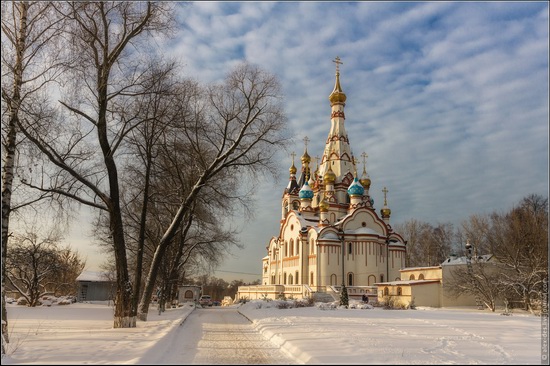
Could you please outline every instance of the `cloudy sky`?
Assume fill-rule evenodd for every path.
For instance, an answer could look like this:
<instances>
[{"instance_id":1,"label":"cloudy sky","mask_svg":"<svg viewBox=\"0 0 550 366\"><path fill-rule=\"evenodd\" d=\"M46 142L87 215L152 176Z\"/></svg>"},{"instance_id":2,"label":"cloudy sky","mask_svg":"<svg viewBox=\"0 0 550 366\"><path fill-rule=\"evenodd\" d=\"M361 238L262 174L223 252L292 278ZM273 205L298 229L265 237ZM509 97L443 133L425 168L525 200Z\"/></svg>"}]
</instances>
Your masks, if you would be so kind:
<instances>
[{"instance_id":1,"label":"cloudy sky","mask_svg":"<svg viewBox=\"0 0 550 366\"><path fill-rule=\"evenodd\" d=\"M471 215L508 210L528 194L548 195L548 94L549 10L547 2L196 2L179 5L180 31L167 46L167 53L177 57L185 65L184 74L205 83L218 82L237 62L247 60L278 76L285 92L285 106L293 139L288 152L281 152L279 179L258 182L255 218L241 225L244 249L235 251L215 275L226 279L241 278L246 281L258 278L269 238L278 235L281 194L288 181L289 153L295 150L297 166L304 149L303 137L309 137L308 152L313 157L322 155L330 124L330 105L328 97L334 87L336 55L341 58L340 74L341 85L346 95L346 127L353 153L358 157L364 152L368 153L367 168L372 180L370 192L378 212L383 202L382 188L387 187L392 226L414 218L431 223L449 222L457 226Z\"/></svg>"}]
</instances>

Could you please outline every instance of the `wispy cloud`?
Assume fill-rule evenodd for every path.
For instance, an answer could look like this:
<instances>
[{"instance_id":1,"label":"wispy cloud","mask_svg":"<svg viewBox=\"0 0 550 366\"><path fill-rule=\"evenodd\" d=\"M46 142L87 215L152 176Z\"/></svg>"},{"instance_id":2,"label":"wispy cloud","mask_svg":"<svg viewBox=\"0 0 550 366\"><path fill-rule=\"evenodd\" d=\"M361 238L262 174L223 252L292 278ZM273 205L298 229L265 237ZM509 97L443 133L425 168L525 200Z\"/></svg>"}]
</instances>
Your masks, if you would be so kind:
<instances>
[{"instance_id":1,"label":"wispy cloud","mask_svg":"<svg viewBox=\"0 0 550 366\"><path fill-rule=\"evenodd\" d=\"M365 150L369 156L367 166L372 180L371 193L379 209L383 200L381 189L386 185L393 224L415 218L433 223L450 222L457 225L471 214L507 210L529 193L548 194L548 4L543 2L195 2L181 11L181 31L171 43L170 52L186 64L186 73L205 83L219 81L232 66L245 59L278 75L285 91L287 115L296 140L292 148L299 156L303 151L302 138L306 135L311 139L307 149L311 156L322 154L330 123L329 95L334 85L334 56L340 56L344 63L341 68L341 84L347 96L346 127L354 153L358 156ZM290 159L286 153L281 153L280 181L259 183L257 216L242 234L247 249L239 253L239 268L258 272L268 239L278 233L281 194L287 182Z\"/></svg>"}]
</instances>

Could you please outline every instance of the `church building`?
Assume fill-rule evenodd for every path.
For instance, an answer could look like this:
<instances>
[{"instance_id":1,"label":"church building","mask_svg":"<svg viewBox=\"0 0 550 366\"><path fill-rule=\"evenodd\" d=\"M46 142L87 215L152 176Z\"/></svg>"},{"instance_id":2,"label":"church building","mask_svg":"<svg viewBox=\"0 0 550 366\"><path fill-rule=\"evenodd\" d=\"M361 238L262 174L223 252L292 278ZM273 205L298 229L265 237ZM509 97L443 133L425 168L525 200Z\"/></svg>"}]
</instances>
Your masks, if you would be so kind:
<instances>
[{"instance_id":1,"label":"church building","mask_svg":"<svg viewBox=\"0 0 550 366\"><path fill-rule=\"evenodd\" d=\"M345 128L345 112L346 95L341 88L339 67L341 63L338 57L334 61L336 65L336 77L334 89L329 96L331 110L330 127L322 156L313 166L307 147L308 138L304 138L305 146L298 177L293 154L288 183L282 194L279 232L267 244L267 254L262 260L262 286L239 289L239 297L260 298L257 294L272 294L274 290L280 296L299 298L327 292L338 293L342 285L346 285L350 298L359 297L370 288L376 297L375 283L400 279L400 270L405 266L406 244L401 235L393 231L390 222L391 211L387 204L387 190L384 186L384 205L377 211L369 192L371 181L366 169L366 153L362 154L362 176L357 175L357 159L352 155L349 137Z\"/></svg>"}]
</instances>

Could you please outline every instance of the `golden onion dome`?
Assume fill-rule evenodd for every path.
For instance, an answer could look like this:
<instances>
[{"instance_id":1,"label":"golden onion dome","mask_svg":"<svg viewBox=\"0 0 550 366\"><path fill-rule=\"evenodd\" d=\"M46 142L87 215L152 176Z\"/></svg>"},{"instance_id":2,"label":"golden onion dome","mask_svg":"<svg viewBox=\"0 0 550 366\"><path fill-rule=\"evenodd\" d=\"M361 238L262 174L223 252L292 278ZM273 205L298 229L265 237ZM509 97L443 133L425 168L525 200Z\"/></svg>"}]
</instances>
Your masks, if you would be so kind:
<instances>
[{"instance_id":1,"label":"golden onion dome","mask_svg":"<svg viewBox=\"0 0 550 366\"><path fill-rule=\"evenodd\" d=\"M297 169L294 164L294 162L291 167L290 166L289 171L291 175L295 175L297 171Z\"/></svg>"},{"instance_id":2,"label":"golden onion dome","mask_svg":"<svg viewBox=\"0 0 550 366\"><path fill-rule=\"evenodd\" d=\"M369 177L367 175L366 177L362 177L359 181L361 184L365 189L369 189L371 184L371 181Z\"/></svg>"},{"instance_id":3,"label":"golden onion dome","mask_svg":"<svg viewBox=\"0 0 550 366\"><path fill-rule=\"evenodd\" d=\"M329 165L328 169L325 173L323 177L323 180L325 184L332 184L335 182L336 176Z\"/></svg>"},{"instance_id":4,"label":"golden onion dome","mask_svg":"<svg viewBox=\"0 0 550 366\"><path fill-rule=\"evenodd\" d=\"M331 105L337 104L344 104L347 98L345 93L342 90L339 79L339 73L337 73L336 76L336 81L334 89L330 95L329 98L330 103L331 101Z\"/></svg>"},{"instance_id":5,"label":"golden onion dome","mask_svg":"<svg viewBox=\"0 0 550 366\"><path fill-rule=\"evenodd\" d=\"M319 210L322 212L327 212L329 208L329 203L327 201L323 200L319 203Z\"/></svg>"},{"instance_id":6,"label":"golden onion dome","mask_svg":"<svg viewBox=\"0 0 550 366\"><path fill-rule=\"evenodd\" d=\"M391 214L391 209L387 208L389 207L385 207L380 210L380 211L383 218L389 218Z\"/></svg>"},{"instance_id":7,"label":"golden onion dome","mask_svg":"<svg viewBox=\"0 0 550 366\"><path fill-rule=\"evenodd\" d=\"M302 164L309 163L311 162L311 158L307 152L307 149L302 156L301 158Z\"/></svg>"}]
</instances>

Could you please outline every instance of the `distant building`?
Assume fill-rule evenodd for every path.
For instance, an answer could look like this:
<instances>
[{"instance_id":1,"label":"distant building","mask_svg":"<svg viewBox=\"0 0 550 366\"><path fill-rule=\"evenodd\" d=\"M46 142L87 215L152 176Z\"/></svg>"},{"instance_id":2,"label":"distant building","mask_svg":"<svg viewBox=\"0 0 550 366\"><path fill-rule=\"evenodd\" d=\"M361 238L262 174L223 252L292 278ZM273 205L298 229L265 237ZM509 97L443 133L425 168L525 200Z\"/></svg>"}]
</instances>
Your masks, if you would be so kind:
<instances>
[{"instance_id":1,"label":"distant building","mask_svg":"<svg viewBox=\"0 0 550 366\"><path fill-rule=\"evenodd\" d=\"M195 285L185 285L178 287L178 304L182 304L188 302L197 303L199 299L202 294L202 287Z\"/></svg>"},{"instance_id":2,"label":"distant building","mask_svg":"<svg viewBox=\"0 0 550 366\"><path fill-rule=\"evenodd\" d=\"M77 277L77 302L98 301L106 301L114 299L115 280L109 278L108 273L104 272L84 271Z\"/></svg>"},{"instance_id":3,"label":"distant building","mask_svg":"<svg viewBox=\"0 0 550 366\"><path fill-rule=\"evenodd\" d=\"M469 306L474 306L479 305L474 295L464 294L455 297L449 287L449 283L453 278L453 272L458 269L467 269L467 257L460 257L452 256L438 266L404 268L400 270L400 280L377 283L378 293L378 302L384 302L390 299L407 307L412 303L417 306L438 307ZM478 263L486 263L490 265L494 264L495 260L492 255L483 255L473 259ZM498 270L495 266L488 266L489 271Z\"/></svg>"},{"instance_id":4,"label":"distant building","mask_svg":"<svg viewBox=\"0 0 550 366\"><path fill-rule=\"evenodd\" d=\"M334 88L329 98L331 108L330 127L322 156L316 160L315 169L307 150L307 136L305 140L305 149L301 159L301 174L296 178L297 169L294 164L294 156L289 172L289 182L282 195L279 233L270 240L266 247L268 253L262 260L262 286L240 286L237 298L287 297L302 298L325 293L337 298L342 285L348 287L349 296L361 298L366 292L376 297L375 283L399 278L399 270L404 266L406 254L406 243L400 234L394 231L390 224L391 211L387 204L387 190L384 186L384 205L378 212L369 193L371 180L366 171L367 154L363 152L363 172L360 178L357 173L358 162L352 151L344 123L345 117L344 111L346 96L341 87L339 69L340 59L336 57L336 79Z\"/></svg>"}]
</instances>

